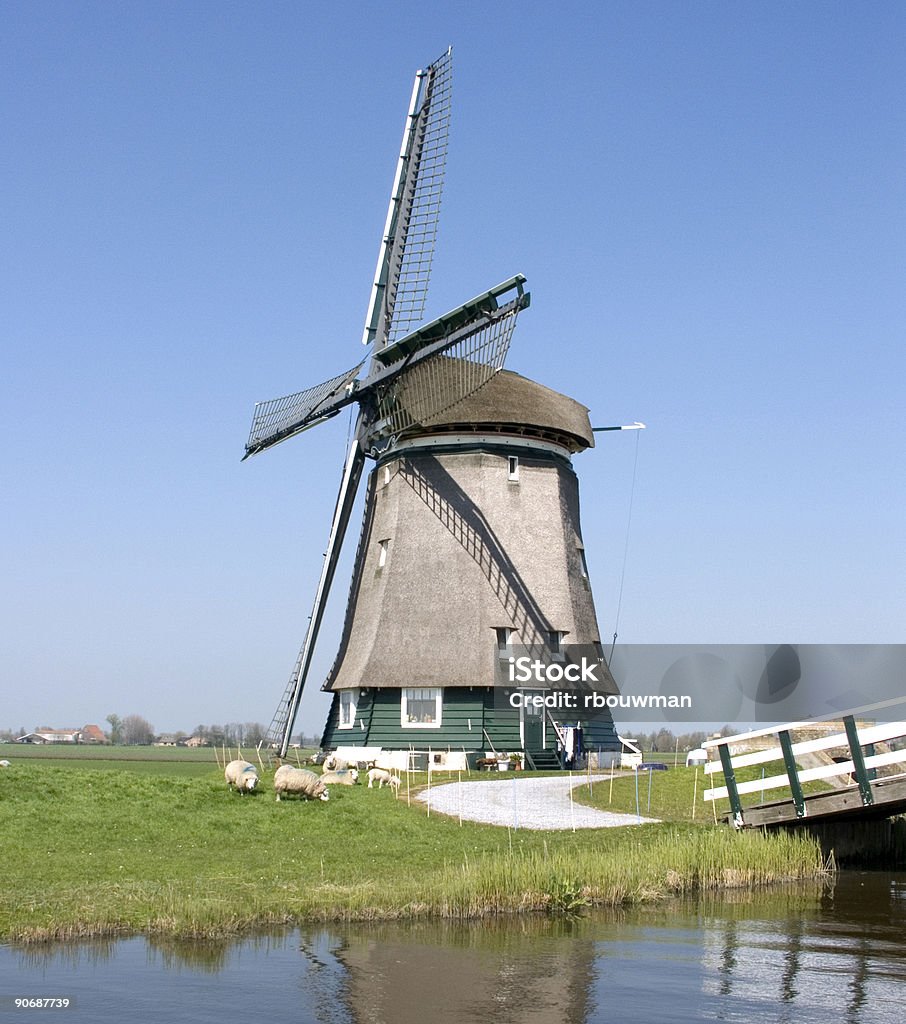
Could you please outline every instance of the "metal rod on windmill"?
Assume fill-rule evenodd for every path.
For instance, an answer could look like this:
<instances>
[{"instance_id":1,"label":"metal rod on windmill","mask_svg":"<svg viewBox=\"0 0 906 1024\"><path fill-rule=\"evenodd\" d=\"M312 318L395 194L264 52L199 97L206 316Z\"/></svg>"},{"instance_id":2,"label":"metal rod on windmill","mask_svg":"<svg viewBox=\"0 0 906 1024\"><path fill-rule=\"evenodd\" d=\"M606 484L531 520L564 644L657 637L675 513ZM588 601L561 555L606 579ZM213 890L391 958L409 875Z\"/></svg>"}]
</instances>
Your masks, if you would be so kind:
<instances>
[{"instance_id":1,"label":"metal rod on windmill","mask_svg":"<svg viewBox=\"0 0 906 1024\"><path fill-rule=\"evenodd\" d=\"M452 52L448 49L440 58L416 74L371 296L363 340L374 345L367 374L359 375L367 360L315 387L256 405L244 458L258 454L329 419L354 402L360 408L333 516L327 549L306 634L283 697L268 732L268 743L285 757L366 457L376 457L391 448L406 432L426 424L478 390L503 366L518 314L530 304L521 274L509 279L420 328L413 329L423 318L438 221L448 137L452 75Z\"/></svg>"},{"instance_id":2,"label":"metal rod on windmill","mask_svg":"<svg viewBox=\"0 0 906 1024\"><path fill-rule=\"evenodd\" d=\"M601 432L627 430L639 430L646 429L646 424L637 421L631 424L599 427L592 427L592 432Z\"/></svg>"}]
</instances>

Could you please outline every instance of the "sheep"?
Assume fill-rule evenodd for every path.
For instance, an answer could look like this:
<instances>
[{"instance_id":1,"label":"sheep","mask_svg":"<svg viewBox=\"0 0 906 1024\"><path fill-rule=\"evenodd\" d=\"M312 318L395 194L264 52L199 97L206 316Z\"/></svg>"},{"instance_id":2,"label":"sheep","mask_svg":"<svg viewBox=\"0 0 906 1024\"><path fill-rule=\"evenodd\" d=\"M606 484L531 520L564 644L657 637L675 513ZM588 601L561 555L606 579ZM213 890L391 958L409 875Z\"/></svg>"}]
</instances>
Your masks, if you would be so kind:
<instances>
[{"instance_id":1,"label":"sheep","mask_svg":"<svg viewBox=\"0 0 906 1024\"><path fill-rule=\"evenodd\" d=\"M257 770L254 765L244 760L233 760L226 765L224 774L230 790L235 786L241 795L254 790L258 783Z\"/></svg>"},{"instance_id":2,"label":"sheep","mask_svg":"<svg viewBox=\"0 0 906 1024\"><path fill-rule=\"evenodd\" d=\"M382 788L385 783L395 790L397 790L401 784L400 778L392 775L389 771L381 768L372 768L368 773L368 788L373 788L375 782L378 782L378 788Z\"/></svg>"},{"instance_id":3,"label":"sheep","mask_svg":"<svg viewBox=\"0 0 906 1024\"><path fill-rule=\"evenodd\" d=\"M321 782L326 785L334 784L347 785L356 785L358 778L358 771L354 767L346 770L328 771L323 773L320 777Z\"/></svg>"},{"instance_id":4,"label":"sheep","mask_svg":"<svg viewBox=\"0 0 906 1024\"><path fill-rule=\"evenodd\" d=\"M332 753L323 759L323 767L324 771L340 771L352 768L357 768L357 762L339 757L336 753Z\"/></svg>"},{"instance_id":5,"label":"sheep","mask_svg":"<svg viewBox=\"0 0 906 1024\"><path fill-rule=\"evenodd\" d=\"M329 801L329 794L320 777L307 769L296 768L290 765L283 765L275 771L274 784L277 802L281 801L281 793L285 795L294 793L305 799L319 799L323 801Z\"/></svg>"},{"instance_id":6,"label":"sheep","mask_svg":"<svg viewBox=\"0 0 906 1024\"><path fill-rule=\"evenodd\" d=\"M10 761L6 759L2 759L1 761L0 759L0 767L7 768L5 767L10 767L11 765Z\"/></svg>"}]
</instances>

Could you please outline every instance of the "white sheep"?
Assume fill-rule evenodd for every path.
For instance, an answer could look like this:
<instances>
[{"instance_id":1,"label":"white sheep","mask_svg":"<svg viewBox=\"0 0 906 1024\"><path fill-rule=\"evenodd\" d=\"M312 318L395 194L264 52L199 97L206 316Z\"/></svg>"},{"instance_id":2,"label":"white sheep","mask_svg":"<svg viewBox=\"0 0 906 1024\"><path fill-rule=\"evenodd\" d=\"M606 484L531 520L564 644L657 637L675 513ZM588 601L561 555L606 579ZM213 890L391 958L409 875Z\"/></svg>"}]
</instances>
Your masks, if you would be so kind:
<instances>
[{"instance_id":1,"label":"white sheep","mask_svg":"<svg viewBox=\"0 0 906 1024\"><path fill-rule=\"evenodd\" d=\"M319 799L323 801L329 801L329 794L326 787L318 775L306 769L296 768L290 765L283 765L275 771L274 784L277 802L281 800L281 795L296 794L305 799Z\"/></svg>"},{"instance_id":2,"label":"white sheep","mask_svg":"<svg viewBox=\"0 0 906 1024\"><path fill-rule=\"evenodd\" d=\"M357 768L357 762L339 757L336 753L331 753L324 759L322 767L324 771L345 770L349 768Z\"/></svg>"},{"instance_id":3,"label":"white sheep","mask_svg":"<svg viewBox=\"0 0 906 1024\"><path fill-rule=\"evenodd\" d=\"M358 778L358 771L354 767L350 769L324 772L320 777L321 782L325 785L337 784L342 785L353 785L357 784Z\"/></svg>"},{"instance_id":4,"label":"white sheep","mask_svg":"<svg viewBox=\"0 0 906 1024\"><path fill-rule=\"evenodd\" d=\"M382 788L385 783L397 791L401 783L400 778L393 775L387 770L380 768L372 768L368 773L368 788L373 788L376 781L378 784L378 788Z\"/></svg>"},{"instance_id":5,"label":"white sheep","mask_svg":"<svg viewBox=\"0 0 906 1024\"><path fill-rule=\"evenodd\" d=\"M258 782L257 770L253 764L244 760L233 760L226 765L224 775L230 789L236 788L241 794L255 790Z\"/></svg>"},{"instance_id":6,"label":"white sheep","mask_svg":"<svg viewBox=\"0 0 906 1024\"><path fill-rule=\"evenodd\" d=\"M1 761L0 759L0 767L7 768L5 767L10 767L11 765L10 761L6 759L2 759Z\"/></svg>"}]
</instances>

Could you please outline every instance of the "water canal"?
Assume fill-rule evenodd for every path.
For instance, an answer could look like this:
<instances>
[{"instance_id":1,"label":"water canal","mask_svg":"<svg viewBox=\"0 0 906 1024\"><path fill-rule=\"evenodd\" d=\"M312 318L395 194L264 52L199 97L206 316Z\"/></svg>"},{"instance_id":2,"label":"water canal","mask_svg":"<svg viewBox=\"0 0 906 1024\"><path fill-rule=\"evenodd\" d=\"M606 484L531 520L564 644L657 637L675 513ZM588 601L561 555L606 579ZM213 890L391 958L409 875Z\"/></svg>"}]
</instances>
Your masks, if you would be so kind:
<instances>
[{"instance_id":1,"label":"water canal","mask_svg":"<svg viewBox=\"0 0 906 1024\"><path fill-rule=\"evenodd\" d=\"M155 938L0 948L0 1008L4 1019L94 1024L191 1020L195 1023L274 1019L293 1024L516 1024L575 1024L600 1021L640 1024L656 1022L731 1021L902 1024L906 997L906 874L850 872L825 889L813 887L697 899L623 911L596 911L577 918L507 918L474 923L428 922L315 926L228 943L198 943ZM16 997L68 997L68 1009L14 1009Z\"/></svg>"}]
</instances>

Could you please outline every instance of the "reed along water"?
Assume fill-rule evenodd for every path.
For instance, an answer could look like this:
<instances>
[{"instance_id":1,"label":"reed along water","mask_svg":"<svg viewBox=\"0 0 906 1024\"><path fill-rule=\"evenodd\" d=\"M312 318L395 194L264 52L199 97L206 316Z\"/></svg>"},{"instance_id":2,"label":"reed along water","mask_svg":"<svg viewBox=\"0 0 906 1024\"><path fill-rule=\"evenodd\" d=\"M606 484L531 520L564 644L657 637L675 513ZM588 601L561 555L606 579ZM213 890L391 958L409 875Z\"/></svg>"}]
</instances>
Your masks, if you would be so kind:
<instances>
[{"instance_id":1,"label":"reed along water","mask_svg":"<svg viewBox=\"0 0 906 1024\"><path fill-rule=\"evenodd\" d=\"M906 993L906 874L849 872L828 885L773 889L566 917L509 917L466 923L435 921L314 926L224 943L148 938L0 948L0 1019L128 1024L132 1022L278 1020L294 1024L474 1024L575 1024L602 1021L641 1024L656 1022L731 1021L902 1024ZM15 1010L16 998L68 998L67 1008Z\"/></svg>"}]
</instances>

